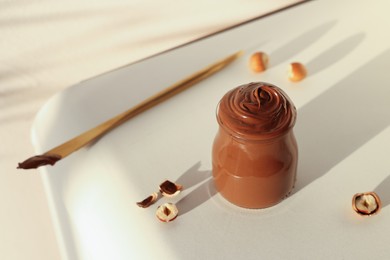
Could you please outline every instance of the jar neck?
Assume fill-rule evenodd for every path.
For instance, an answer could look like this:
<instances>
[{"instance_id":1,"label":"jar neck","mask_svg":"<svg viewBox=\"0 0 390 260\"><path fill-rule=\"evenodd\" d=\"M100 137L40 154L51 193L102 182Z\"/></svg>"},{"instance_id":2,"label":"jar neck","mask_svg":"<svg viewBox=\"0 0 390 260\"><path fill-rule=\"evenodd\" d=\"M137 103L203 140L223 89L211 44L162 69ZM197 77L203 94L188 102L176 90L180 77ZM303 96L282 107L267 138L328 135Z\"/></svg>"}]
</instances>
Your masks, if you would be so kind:
<instances>
[{"instance_id":1,"label":"jar neck","mask_svg":"<svg viewBox=\"0 0 390 260\"><path fill-rule=\"evenodd\" d=\"M219 125L219 132L229 136L236 141L240 143L270 143L277 142L285 138L289 135L293 133L292 129L294 129L291 127L282 132L280 132L276 134L269 135L259 134L255 139L252 135L248 137L241 135L238 134L232 131L227 129L224 125L220 124Z\"/></svg>"}]
</instances>

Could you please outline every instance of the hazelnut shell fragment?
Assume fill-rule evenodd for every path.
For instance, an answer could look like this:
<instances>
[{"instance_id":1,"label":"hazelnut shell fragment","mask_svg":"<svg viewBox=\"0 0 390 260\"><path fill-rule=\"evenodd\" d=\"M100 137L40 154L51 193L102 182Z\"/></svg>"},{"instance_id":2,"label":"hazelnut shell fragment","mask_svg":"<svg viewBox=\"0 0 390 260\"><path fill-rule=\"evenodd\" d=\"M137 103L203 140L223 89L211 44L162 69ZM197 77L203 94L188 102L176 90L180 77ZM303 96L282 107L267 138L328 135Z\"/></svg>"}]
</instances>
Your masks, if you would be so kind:
<instances>
[{"instance_id":1,"label":"hazelnut shell fragment","mask_svg":"<svg viewBox=\"0 0 390 260\"><path fill-rule=\"evenodd\" d=\"M352 206L355 211L356 212L360 215L365 216L370 216L376 214L380 211L381 207L381 201L378 195L374 192L367 192L363 193L359 193L355 194L352 200Z\"/></svg>"},{"instance_id":2,"label":"hazelnut shell fragment","mask_svg":"<svg viewBox=\"0 0 390 260\"><path fill-rule=\"evenodd\" d=\"M165 203L163 204L157 208L156 212L156 216L160 221L164 222L168 222L172 221L176 218L178 214L178 210L176 206L174 204L170 203Z\"/></svg>"},{"instance_id":3,"label":"hazelnut shell fragment","mask_svg":"<svg viewBox=\"0 0 390 260\"><path fill-rule=\"evenodd\" d=\"M261 72L266 70L268 66L269 58L267 54L263 52L257 52L253 54L252 54L250 58L249 65L252 71L257 72Z\"/></svg>"},{"instance_id":4,"label":"hazelnut shell fragment","mask_svg":"<svg viewBox=\"0 0 390 260\"><path fill-rule=\"evenodd\" d=\"M162 195L168 197L173 197L179 194L180 192L183 188L183 186L172 182L168 180L167 180L160 184L159 188Z\"/></svg>"},{"instance_id":5,"label":"hazelnut shell fragment","mask_svg":"<svg viewBox=\"0 0 390 260\"><path fill-rule=\"evenodd\" d=\"M151 195L146 198L142 201L136 203L139 207L146 208L155 203L158 197L158 194L156 193L152 193Z\"/></svg>"},{"instance_id":6,"label":"hazelnut shell fragment","mask_svg":"<svg viewBox=\"0 0 390 260\"><path fill-rule=\"evenodd\" d=\"M288 76L291 81L296 82L303 80L306 76L307 75L307 71L304 65L298 62L294 62L290 64L290 65L288 73Z\"/></svg>"}]
</instances>

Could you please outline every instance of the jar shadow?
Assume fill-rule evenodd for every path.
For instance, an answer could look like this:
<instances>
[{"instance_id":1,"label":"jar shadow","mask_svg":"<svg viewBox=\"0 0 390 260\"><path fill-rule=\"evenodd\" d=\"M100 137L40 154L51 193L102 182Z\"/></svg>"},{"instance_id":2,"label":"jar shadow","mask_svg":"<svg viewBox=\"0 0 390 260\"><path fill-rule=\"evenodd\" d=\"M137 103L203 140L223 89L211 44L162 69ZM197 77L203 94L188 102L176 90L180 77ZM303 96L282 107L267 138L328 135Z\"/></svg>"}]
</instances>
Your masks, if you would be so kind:
<instances>
[{"instance_id":1,"label":"jar shadow","mask_svg":"<svg viewBox=\"0 0 390 260\"><path fill-rule=\"evenodd\" d=\"M176 183L183 185L184 189L188 189L197 185L197 187L182 198L176 203L180 215L183 215L196 208L201 205L215 195L217 192L214 186L212 177L211 170L207 170L203 171L199 170L202 163L198 162L179 177L176 181Z\"/></svg>"},{"instance_id":2,"label":"jar shadow","mask_svg":"<svg viewBox=\"0 0 390 260\"><path fill-rule=\"evenodd\" d=\"M332 168L384 129L390 125L390 89L382 84L390 84L390 73L386 72L390 65L390 48L365 64L319 96L298 110L298 117L294 131L297 139L299 151L298 176L294 193L308 185L325 174Z\"/></svg>"},{"instance_id":3,"label":"jar shadow","mask_svg":"<svg viewBox=\"0 0 390 260\"><path fill-rule=\"evenodd\" d=\"M182 185L184 189L188 189L211 177L211 171L209 170L205 170L203 171L198 169L201 167L201 162L199 161L177 178L175 182Z\"/></svg>"}]
</instances>

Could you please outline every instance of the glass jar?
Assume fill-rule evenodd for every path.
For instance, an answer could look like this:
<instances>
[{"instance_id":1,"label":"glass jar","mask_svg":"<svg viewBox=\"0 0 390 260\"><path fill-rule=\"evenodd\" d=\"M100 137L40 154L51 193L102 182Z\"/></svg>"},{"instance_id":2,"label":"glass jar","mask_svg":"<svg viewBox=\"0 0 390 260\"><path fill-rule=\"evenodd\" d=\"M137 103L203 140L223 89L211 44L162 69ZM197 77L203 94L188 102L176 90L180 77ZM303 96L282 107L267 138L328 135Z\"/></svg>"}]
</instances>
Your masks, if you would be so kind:
<instances>
[{"instance_id":1,"label":"glass jar","mask_svg":"<svg viewBox=\"0 0 390 260\"><path fill-rule=\"evenodd\" d=\"M297 144L292 130L296 120L296 110L293 104L286 94L279 88L268 83L257 82L240 86L226 93L219 103L217 110L217 120L219 124L219 129L214 141L212 154L213 178L217 191L230 202L238 206L248 208L265 208L275 205L289 195L295 183L297 166L298 152Z\"/></svg>"}]
</instances>

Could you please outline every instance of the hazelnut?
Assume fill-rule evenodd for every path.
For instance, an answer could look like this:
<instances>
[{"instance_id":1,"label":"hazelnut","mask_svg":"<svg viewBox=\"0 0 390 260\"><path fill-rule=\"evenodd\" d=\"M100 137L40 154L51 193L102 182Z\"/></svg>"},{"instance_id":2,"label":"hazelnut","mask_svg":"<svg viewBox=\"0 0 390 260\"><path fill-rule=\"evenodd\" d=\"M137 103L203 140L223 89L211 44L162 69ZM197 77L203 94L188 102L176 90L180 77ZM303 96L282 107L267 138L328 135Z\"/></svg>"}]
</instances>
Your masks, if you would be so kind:
<instances>
[{"instance_id":1,"label":"hazelnut","mask_svg":"<svg viewBox=\"0 0 390 260\"><path fill-rule=\"evenodd\" d=\"M352 206L355 211L359 214L365 216L369 216L375 214L379 212L381 207L381 202L379 196L374 192L367 192L365 193L359 193L354 195L352 202Z\"/></svg>"},{"instance_id":2,"label":"hazelnut","mask_svg":"<svg viewBox=\"0 0 390 260\"><path fill-rule=\"evenodd\" d=\"M263 52L257 52L253 54L252 55L250 58L250 62L249 64L252 71L257 72L261 72L266 70L268 66L269 59L268 55Z\"/></svg>"},{"instance_id":3,"label":"hazelnut","mask_svg":"<svg viewBox=\"0 0 390 260\"><path fill-rule=\"evenodd\" d=\"M170 203L165 203L163 204L157 208L156 215L156 216L160 221L164 222L168 222L172 221L176 218L178 214L178 210L177 208L174 204Z\"/></svg>"},{"instance_id":4,"label":"hazelnut","mask_svg":"<svg viewBox=\"0 0 390 260\"><path fill-rule=\"evenodd\" d=\"M153 193L145 199L143 201L135 203L140 207L145 208L146 208L153 204L154 204L158 197L158 194L157 193Z\"/></svg>"},{"instance_id":5,"label":"hazelnut","mask_svg":"<svg viewBox=\"0 0 390 260\"><path fill-rule=\"evenodd\" d=\"M290 64L288 75L289 79L294 82L300 81L306 77L307 73L305 66L303 64L296 62L294 62Z\"/></svg>"},{"instance_id":6,"label":"hazelnut","mask_svg":"<svg viewBox=\"0 0 390 260\"><path fill-rule=\"evenodd\" d=\"M180 192L183 188L183 186L172 182L168 180L167 180L160 184L159 188L162 195L168 197L173 197L179 194Z\"/></svg>"}]
</instances>

